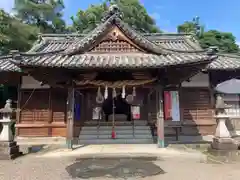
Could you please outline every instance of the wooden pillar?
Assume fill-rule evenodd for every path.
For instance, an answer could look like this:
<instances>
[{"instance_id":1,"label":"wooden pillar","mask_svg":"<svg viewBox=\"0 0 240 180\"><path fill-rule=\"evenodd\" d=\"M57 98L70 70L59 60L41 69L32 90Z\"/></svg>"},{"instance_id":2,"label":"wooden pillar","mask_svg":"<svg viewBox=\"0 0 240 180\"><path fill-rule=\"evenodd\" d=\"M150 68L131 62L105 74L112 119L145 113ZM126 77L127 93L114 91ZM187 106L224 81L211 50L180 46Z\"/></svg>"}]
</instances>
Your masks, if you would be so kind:
<instances>
[{"instance_id":1,"label":"wooden pillar","mask_svg":"<svg viewBox=\"0 0 240 180\"><path fill-rule=\"evenodd\" d=\"M16 129L16 124L19 124L21 119L21 94L22 96L21 87L21 83L19 83L18 86L17 92L18 90L17 94L18 92L17 99L17 104L16 117L15 132L15 137L18 136L19 136L19 131L17 127Z\"/></svg>"},{"instance_id":2,"label":"wooden pillar","mask_svg":"<svg viewBox=\"0 0 240 180\"><path fill-rule=\"evenodd\" d=\"M49 88L49 95L48 93L49 97L49 103L48 101L49 109L49 115L48 124L51 124L53 122L53 118L52 105L52 88ZM52 136L52 127L49 127L48 130L48 135L51 136Z\"/></svg>"},{"instance_id":3,"label":"wooden pillar","mask_svg":"<svg viewBox=\"0 0 240 180\"><path fill-rule=\"evenodd\" d=\"M157 103L156 102L157 106L157 134L158 138L157 140L157 144L159 148L163 148L165 147L164 138L164 121L163 104L163 90L161 86L159 86L156 91Z\"/></svg>"},{"instance_id":4,"label":"wooden pillar","mask_svg":"<svg viewBox=\"0 0 240 180\"><path fill-rule=\"evenodd\" d=\"M72 87L68 88L67 107L67 140L66 138L67 147L70 149L72 149L73 141L74 120L74 89L75 88Z\"/></svg>"}]
</instances>

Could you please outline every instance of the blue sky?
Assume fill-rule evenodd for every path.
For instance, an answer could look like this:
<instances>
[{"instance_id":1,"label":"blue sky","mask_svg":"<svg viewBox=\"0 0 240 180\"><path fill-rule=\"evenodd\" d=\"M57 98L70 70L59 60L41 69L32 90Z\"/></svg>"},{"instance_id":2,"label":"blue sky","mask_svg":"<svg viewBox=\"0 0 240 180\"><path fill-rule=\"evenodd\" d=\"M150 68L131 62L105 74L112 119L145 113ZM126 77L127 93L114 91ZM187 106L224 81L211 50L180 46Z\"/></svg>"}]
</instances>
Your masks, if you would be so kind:
<instances>
[{"instance_id":1,"label":"blue sky","mask_svg":"<svg viewBox=\"0 0 240 180\"><path fill-rule=\"evenodd\" d=\"M199 16L201 23L205 25L206 29L216 29L222 31L228 32L232 32L236 37L238 42L240 42L240 25L238 25L240 18L240 0L200 0L196 1L188 0L140 0L147 10L150 15L154 17L156 21L158 26L164 31L171 32L175 32L177 26L187 20L191 20L194 16ZM66 5L65 14L65 19L69 22L69 17L76 14L79 8L85 9L91 4L101 3L101 0L64 0ZM4 8L5 10L9 12L13 6L13 0L0 0L0 8Z\"/></svg>"}]
</instances>

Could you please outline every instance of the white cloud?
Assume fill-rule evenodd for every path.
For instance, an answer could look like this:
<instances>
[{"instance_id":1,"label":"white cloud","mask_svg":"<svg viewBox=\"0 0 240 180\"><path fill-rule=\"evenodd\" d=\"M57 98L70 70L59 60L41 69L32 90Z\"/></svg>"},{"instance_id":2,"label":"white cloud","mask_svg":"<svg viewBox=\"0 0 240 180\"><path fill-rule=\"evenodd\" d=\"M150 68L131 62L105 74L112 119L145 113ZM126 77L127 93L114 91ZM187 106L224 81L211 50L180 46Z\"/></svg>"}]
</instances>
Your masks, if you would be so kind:
<instances>
[{"instance_id":1,"label":"white cloud","mask_svg":"<svg viewBox=\"0 0 240 180\"><path fill-rule=\"evenodd\" d=\"M240 46L240 41L239 41L235 43L238 44L236 45Z\"/></svg>"},{"instance_id":2,"label":"white cloud","mask_svg":"<svg viewBox=\"0 0 240 180\"><path fill-rule=\"evenodd\" d=\"M5 10L5 11L10 13L11 12L14 5L14 0L0 0L0 8Z\"/></svg>"}]
</instances>

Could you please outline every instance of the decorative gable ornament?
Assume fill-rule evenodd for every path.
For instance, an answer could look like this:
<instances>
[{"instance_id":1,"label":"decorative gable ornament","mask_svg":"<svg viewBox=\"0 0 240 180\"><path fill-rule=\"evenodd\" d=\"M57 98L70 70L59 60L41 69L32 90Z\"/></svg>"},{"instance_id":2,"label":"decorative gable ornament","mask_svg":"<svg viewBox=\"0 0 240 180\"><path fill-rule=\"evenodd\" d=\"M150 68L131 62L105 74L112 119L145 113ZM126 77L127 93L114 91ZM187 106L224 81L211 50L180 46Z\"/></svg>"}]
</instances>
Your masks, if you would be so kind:
<instances>
[{"instance_id":1,"label":"decorative gable ornament","mask_svg":"<svg viewBox=\"0 0 240 180\"><path fill-rule=\"evenodd\" d=\"M102 19L101 21L104 22L112 16L114 15L121 19L123 18L123 13L121 12L119 7L115 4L114 4L110 6L109 9Z\"/></svg>"}]
</instances>

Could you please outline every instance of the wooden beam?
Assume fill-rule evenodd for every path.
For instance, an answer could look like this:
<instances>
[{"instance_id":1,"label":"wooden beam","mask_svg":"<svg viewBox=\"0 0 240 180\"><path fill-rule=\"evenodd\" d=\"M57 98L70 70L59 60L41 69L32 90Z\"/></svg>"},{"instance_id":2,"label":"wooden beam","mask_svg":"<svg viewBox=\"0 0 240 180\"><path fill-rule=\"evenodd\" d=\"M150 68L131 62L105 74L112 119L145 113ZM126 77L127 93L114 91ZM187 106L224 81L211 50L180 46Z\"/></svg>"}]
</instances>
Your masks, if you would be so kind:
<instances>
[{"instance_id":1,"label":"wooden beam","mask_svg":"<svg viewBox=\"0 0 240 180\"><path fill-rule=\"evenodd\" d=\"M72 149L73 137L74 134L73 134L74 129L73 125L74 127L74 95L75 89L73 87L69 87L71 88L68 88L67 106L67 145L69 149Z\"/></svg>"},{"instance_id":2,"label":"wooden beam","mask_svg":"<svg viewBox=\"0 0 240 180\"><path fill-rule=\"evenodd\" d=\"M52 124L46 123L27 123L25 120L25 123L16 124L16 128L54 128L52 127L57 128L65 128L66 126L66 124L62 123L50 123Z\"/></svg>"}]
</instances>

